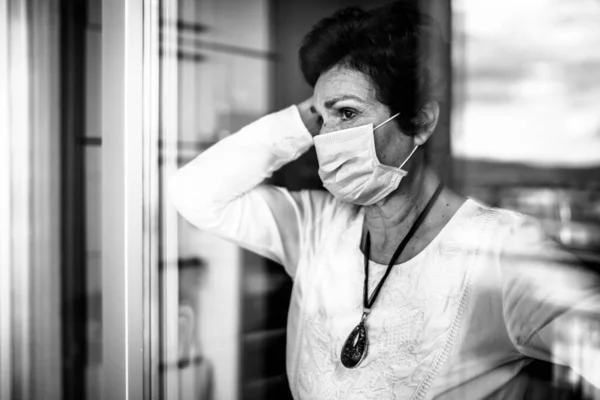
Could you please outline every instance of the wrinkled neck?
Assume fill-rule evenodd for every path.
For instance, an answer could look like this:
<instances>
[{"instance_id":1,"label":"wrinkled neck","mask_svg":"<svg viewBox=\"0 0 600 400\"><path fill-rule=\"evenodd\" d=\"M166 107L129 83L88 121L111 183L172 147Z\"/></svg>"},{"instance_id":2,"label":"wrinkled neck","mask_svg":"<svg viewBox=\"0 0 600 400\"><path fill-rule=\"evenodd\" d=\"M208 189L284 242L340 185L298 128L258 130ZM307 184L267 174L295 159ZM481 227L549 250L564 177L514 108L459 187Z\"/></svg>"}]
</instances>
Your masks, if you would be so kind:
<instances>
[{"instance_id":1,"label":"wrinkled neck","mask_svg":"<svg viewBox=\"0 0 600 400\"><path fill-rule=\"evenodd\" d=\"M380 202L364 208L365 212L363 236L369 231L371 239L371 247L379 252L392 253L397 245L408 232L420 213L425 207L430 198L439 183L439 179L434 171L424 165L420 168L414 168L402 181L399 187L386 198Z\"/></svg>"}]
</instances>

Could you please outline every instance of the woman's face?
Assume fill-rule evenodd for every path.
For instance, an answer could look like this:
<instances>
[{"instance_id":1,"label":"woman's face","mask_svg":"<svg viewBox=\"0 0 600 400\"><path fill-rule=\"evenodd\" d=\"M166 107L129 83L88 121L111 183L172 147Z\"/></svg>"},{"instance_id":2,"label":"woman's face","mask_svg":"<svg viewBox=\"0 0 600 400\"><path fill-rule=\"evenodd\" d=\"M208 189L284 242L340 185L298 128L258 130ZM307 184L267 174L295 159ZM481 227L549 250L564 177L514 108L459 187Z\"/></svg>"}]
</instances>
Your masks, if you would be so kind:
<instances>
[{"instance_id":1,"label":"woman's face","mask_svg":"<svg viewBox=\"0 0 600 400\"><path fill-rule=\"evenodd\" d=\"M315 109L322 120L320 134L341 130L371 123L375 127L392 116L388 107L378 101L376 97L376 89L365 74L349 68L336 66L321 75L316 83L313 96ZM397 124L392 120L374 131L375 150L379 160L383 164L398 167L409 155L415 144L413 138L402 133L399 129Z\"/></svg>"}]
</instances>

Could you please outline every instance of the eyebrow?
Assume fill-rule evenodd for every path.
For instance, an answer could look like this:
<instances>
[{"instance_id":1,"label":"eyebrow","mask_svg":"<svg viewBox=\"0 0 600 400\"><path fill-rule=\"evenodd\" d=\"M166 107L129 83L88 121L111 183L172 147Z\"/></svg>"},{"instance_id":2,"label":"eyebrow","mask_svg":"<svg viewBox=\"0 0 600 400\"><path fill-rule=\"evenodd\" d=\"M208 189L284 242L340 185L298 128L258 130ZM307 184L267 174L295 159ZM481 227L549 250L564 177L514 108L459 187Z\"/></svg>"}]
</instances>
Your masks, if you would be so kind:
<instances>
[{"instance_id":1,"label":"eyebrow","mask_svg":"<svg viewBox=\"0 0 600 400\"><path fill-rule=\"evenodd\" d=\"M325 101L324 104L325 108L330 109L338 102L343 100L352 99L359 101L364 103L364 102L360 97L353 95L345 95L338 97Z\"/></svg>"}]
</instances>

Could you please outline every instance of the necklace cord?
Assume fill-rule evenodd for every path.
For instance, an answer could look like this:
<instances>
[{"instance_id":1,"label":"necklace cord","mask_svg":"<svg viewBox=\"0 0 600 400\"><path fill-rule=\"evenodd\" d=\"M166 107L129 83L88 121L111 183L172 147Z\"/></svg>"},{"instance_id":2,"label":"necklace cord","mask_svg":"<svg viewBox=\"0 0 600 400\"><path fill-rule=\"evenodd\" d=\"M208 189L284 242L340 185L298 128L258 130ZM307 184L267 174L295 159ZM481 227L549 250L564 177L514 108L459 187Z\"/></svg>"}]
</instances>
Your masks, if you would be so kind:
<instances>
[{"instance_id":1,"label":"necklace cord","mask_svg":"<svg viewBox=\"0 0 600 400\"><path fill-rule=\"evenodd\" d=\"M363 308L370 309L374 303L384 282L393 268L395 262L410 240L422 223L438 198L443 188L443 183L440 182L437 187L435 192L431 197L426 206L420 213L409 231L396 249L389 263L384 275L374 290L370 297L368 297L368 265L370 253L370 235L368 230L366 236L364 258L365 278L363 290Z\"/></svg>"}]
</instances>

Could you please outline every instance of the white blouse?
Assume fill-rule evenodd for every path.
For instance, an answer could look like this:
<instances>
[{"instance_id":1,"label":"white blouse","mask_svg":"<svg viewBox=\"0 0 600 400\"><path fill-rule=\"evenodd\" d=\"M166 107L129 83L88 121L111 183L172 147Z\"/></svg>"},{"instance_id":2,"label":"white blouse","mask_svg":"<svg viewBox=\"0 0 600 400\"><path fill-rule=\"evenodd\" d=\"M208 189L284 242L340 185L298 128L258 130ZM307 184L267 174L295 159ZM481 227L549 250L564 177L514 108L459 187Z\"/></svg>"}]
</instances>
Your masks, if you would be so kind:
<instances>
[{"instance_id":1,"label":"white blouse","mask_svg":"<svg viewBox=\"0 0 600 400\"><path fill-rule=\"evenodd\" d=\"M294 282L287 323L287 374L294 399L477 399L487 397L516 399L522 397L525 385L514 384L513 378L533 357L569 366L600 388L600 283L597 277L579 268L575 259L545 237L536 221L515 212L487 207L469 198L437 236L420 254L392 269L366 321L369 344L367 356L356 369L347 369L339 362L342 344L361 318L364 271L360 243L364 209L339 201L325 191L290 192L283 188L263 184L263 180L285 164L299 157L312 146L312 138L303 124L295 106L264 117L215 145L177 172L170 182L171 199L181 214L193 224L282 264ZM387 266L369 262L369 294L374 289Z\"/></svg>"}]
</instances>

